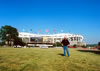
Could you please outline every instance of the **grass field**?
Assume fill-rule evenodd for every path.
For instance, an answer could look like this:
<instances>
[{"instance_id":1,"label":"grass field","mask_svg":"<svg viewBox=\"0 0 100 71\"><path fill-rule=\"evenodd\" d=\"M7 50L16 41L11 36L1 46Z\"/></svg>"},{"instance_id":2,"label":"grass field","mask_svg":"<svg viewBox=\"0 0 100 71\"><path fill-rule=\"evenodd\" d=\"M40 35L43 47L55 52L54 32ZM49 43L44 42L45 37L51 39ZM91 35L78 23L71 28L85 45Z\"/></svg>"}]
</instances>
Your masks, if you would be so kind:
<instances>
[{"instance_id":1,"label":"grass field","mask_svg":"<svg viewBox=\"0 0 100 71\"><path fill-rule=\"evenodd\" d=\"M81 52L74 49L69 49L71 57L70 58L66 56L65 58L63 55L63 49L59 48L51 48L47 49L33 48L0 48L0 71L100 71L100 55L98 54L96 54L88 52Z\"/></svg>"}]
</instances>

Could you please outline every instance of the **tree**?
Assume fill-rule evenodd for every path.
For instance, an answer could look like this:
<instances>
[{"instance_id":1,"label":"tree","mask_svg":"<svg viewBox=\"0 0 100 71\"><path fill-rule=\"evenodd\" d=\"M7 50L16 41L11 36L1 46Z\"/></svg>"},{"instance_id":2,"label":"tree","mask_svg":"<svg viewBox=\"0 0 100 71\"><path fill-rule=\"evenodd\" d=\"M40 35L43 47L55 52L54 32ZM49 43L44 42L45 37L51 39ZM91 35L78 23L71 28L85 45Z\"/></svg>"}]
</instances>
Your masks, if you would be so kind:
<instances>
[{"instance_id":1,"label":"tree","mask_svg":"<svg viewBox=\"0 0 100 71\"><path fill-rule=\"evenodd\" d=\"M18 37L18 33L17 29L11 26L5 25L6 26L2 26L0 29L0 40L5 41L3 42L7 41L9 46L10 44L11 46L11 41L14 41L15 38Z\"/></svg>"},{"instance_id":2,"label":"tree","mask_svg":"<svg viewBox=\"0 0 100 71\"><path fill-rule=\"evenodd\" d=\"M14 41L14 44L17 48L17 45L24 46L27 44L23 42L21 38L17 37L16 37Z\"/></svg>"}]
</instances>

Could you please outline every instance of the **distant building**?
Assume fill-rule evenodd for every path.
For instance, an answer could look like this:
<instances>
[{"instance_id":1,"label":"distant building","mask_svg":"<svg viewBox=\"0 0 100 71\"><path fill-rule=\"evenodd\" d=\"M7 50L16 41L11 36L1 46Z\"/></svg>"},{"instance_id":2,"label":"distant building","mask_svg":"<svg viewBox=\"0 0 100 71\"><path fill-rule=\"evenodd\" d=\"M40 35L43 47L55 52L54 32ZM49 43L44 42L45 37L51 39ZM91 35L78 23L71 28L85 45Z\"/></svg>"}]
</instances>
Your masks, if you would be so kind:
<instances>
[{"instance_id":1,"label":"distant building","mask_svg":"<svg viewBox=\"0 0 100 71\"><path fill-rule=\"evenodd\" d=\"M44 35L46 34L36 34L21 32L19 32L19 37L22 38L23 41L27 43L53 43L53 44L57 42L61 42L65 36L67 37L70 42L70 45L75 45L79 43L83 44L83 36L82 35L78 35L67 33L51 34L46 35L48 34Z\"/></svg>"}]
</instances>

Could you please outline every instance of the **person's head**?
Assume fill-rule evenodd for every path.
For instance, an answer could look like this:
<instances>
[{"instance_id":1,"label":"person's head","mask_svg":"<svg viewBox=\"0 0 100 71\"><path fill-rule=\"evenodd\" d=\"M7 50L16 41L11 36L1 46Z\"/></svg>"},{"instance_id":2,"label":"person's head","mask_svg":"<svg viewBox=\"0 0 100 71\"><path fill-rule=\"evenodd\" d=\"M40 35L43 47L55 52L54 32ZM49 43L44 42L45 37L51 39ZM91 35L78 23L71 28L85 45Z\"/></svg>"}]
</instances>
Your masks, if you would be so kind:
<instances>
[{"instance_id":1,"label":"person's head","mask_svg":"<svg viewBox=\"0 0 100 71\"><path fill-rule=\"evenodd\" d=\"M68 38L65 36L64 39L65 40Z\"/></svg>"}]
</instances>

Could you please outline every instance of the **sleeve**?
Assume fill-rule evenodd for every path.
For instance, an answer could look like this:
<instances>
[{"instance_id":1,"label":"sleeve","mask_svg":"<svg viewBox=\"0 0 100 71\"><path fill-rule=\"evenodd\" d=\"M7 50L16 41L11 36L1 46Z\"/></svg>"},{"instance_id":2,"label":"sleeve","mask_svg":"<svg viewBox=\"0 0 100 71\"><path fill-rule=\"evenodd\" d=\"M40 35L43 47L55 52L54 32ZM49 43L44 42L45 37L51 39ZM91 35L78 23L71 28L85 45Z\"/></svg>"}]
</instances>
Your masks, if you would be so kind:
<instances>
[{"instance_id":1,"label":"sleeve","mask_svg":"<svg viewBox=\"0 0 100 71\"><path fill-rule=\"evenodd\" d=\"M68 45L71 43L67 40L68 41Z\"/></svg>"}]
</instances>

